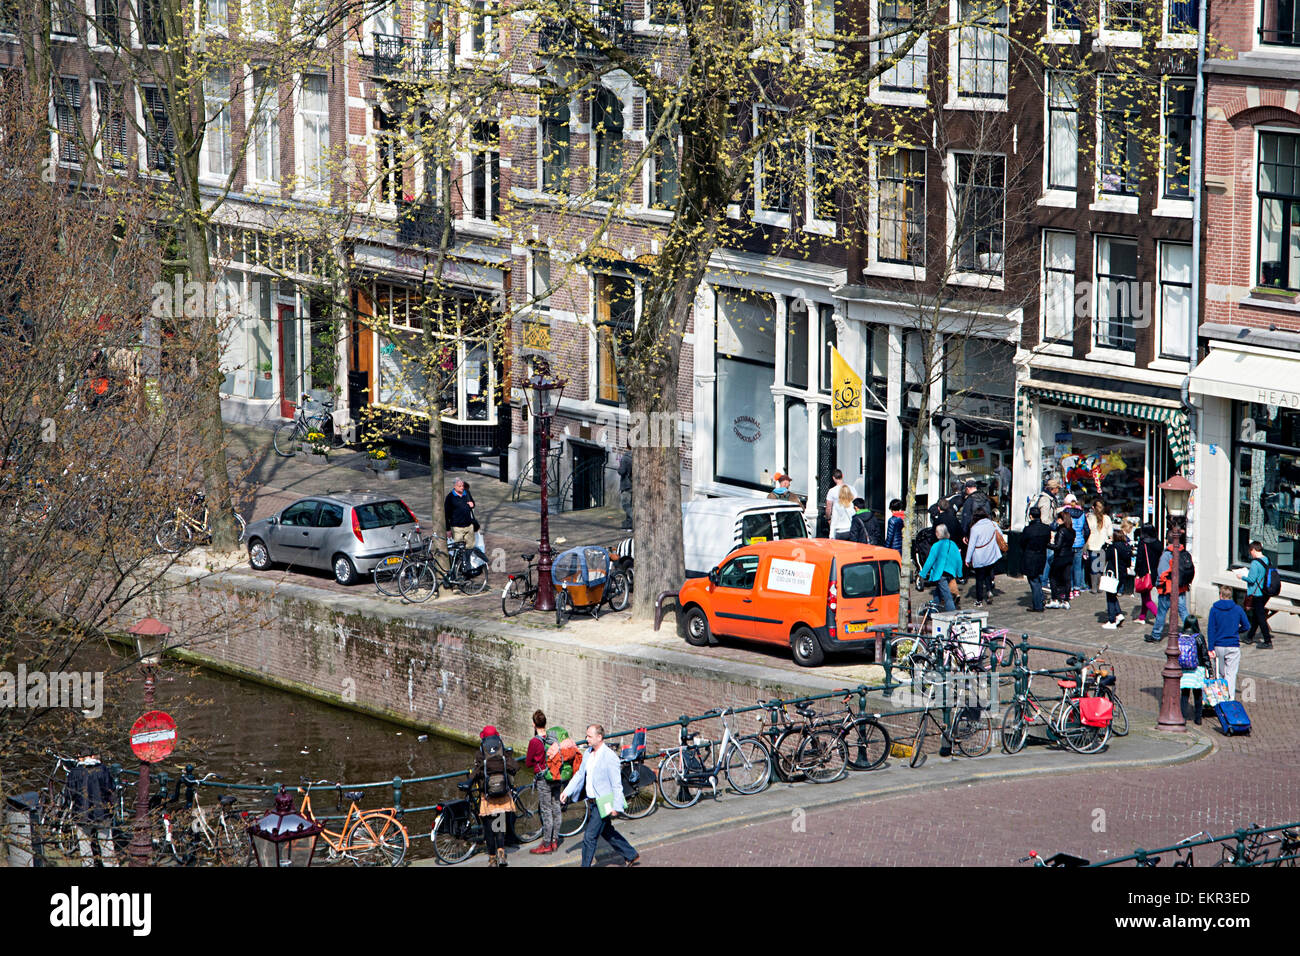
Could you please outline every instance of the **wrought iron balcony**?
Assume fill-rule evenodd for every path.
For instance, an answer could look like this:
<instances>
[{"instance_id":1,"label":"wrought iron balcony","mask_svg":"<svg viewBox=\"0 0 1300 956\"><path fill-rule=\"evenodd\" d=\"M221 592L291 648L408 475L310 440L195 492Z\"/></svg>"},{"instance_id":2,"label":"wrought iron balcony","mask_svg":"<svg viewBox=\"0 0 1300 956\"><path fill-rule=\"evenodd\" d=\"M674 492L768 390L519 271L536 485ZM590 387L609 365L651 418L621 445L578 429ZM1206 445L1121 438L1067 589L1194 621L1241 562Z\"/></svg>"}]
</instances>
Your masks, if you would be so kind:
<instances>
[{"instance_id":1,"label":"wrought iron balcony","mask_svg":"<svg viewBox=\"0 0 1300 956\"><path fill-rule=\"evenodd\" d=\"M383 34L375 34L374 41L373 68L375 76L404 76L425 74L444 69L446 62L446 53L439 39L423 39Z\"/></svg>"},{"instance_id":2,"label":"wrought iron balcony","mask_svg":"<svg viewBox=\"0 0 1300 956\"><path fill-rule=\"evenodd\" d=\"M572 21L547 19L542 21L538 31L538 54L545 57L570 57L599 58L601 54L594 44L583 35ZM615 47L624 48L632 32L632 22L616 15L600 15L591 19L596 31Z\"/></svg>"},{"instance_id":3,"label":"wrought iron balcony","mask_svg":"<svg viewBox=\"0 0 1300 956\"><path fill-rule=\"evenodd\" d=\"M397 237L400 242L429 247L436 247L441 243L444 225L443 208L429 197L418 200L401 200L396 203L397 219L396 223Z\"/></svg>"}]
</instances>

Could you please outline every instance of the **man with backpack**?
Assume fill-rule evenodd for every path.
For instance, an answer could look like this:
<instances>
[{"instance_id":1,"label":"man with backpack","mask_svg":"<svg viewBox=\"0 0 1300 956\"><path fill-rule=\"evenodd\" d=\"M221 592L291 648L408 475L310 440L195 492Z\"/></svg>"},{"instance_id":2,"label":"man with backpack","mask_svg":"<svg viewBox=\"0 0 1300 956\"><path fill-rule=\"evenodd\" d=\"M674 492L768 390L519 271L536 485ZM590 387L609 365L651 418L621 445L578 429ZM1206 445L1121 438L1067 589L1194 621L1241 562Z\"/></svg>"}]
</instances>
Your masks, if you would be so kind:
<instances>
[{"instance_id":1,"label":"man with backpack","mask_svg":"<svg viewBox=\"0 0 1300 956\"><path fill-rule=\"evenodd\" d=\"M1268 599L1280 593L1280 576L1264 554L1262 542L1257 540L1250 543L1249 548L1251 563L1248 569L1240 569L1235 573L1245 580L1250 606L1250 630L1242 640L1246 644L1255 644L1258 649L1273 649L1273 644L1268 620L1267 605ZM1257 628L1261 634L1261 639L1256 643L1255 636Z\"/></svg>"},{"instance_id":2,"label":"man with backpack","mask_svg":"<svg viewBox=\"0 0 1300 956\"><path fill-rule=\"evenodd\" d=\"M1147 642L1155 643L1165 639L1165 620L1173 602L1170 593L1172 588L1171 575L1173 556L1174 552L1167 547L1162 553L1157 569L1157 582L1156 586L1158 594L1157 611L1152 633L1143 639ZM1187 616L1187 594L1195 573L1195 567L1189 551L1184 547L1178 551L1179 568L1178 615L1180 621Z\"/></svg>"},{"instance_id":3,"label":"man with backpack","mask_svg":"<svg viewBox=\"0 0 1300 956\"><path fill-rule=\"evenodd\" d=\"M629 842L614 828L613 821L626 807L622 785L621 764L618 756L604 742L604 728L594 723L587 728L586 739L589 746L588 754L576 770L560 797L561 803L572 800L580 793L584 793L589 805L587 821L583 836L582 867L590 867L594 861L598 840L603 837L624 859L625 865L632 866L639 864L639 855Z\"/></svg>"},{"instance_id":4,"label":"man with backpack","mask_svg":"<svg viewBox=\"0 0 1300 956\"><path fill-rule=\"evenodd\" d=\"M496 728L488 724L480 733L481 744L475 756L475 762L469 783L478 784L482 795L478 812L486 841L490 866L503 867L508 865L504 846L509 825L507 815L516 811L513 796L513 775L518 769L518 762L506 754L504 745Z\"/></svg>"}]
</instances>

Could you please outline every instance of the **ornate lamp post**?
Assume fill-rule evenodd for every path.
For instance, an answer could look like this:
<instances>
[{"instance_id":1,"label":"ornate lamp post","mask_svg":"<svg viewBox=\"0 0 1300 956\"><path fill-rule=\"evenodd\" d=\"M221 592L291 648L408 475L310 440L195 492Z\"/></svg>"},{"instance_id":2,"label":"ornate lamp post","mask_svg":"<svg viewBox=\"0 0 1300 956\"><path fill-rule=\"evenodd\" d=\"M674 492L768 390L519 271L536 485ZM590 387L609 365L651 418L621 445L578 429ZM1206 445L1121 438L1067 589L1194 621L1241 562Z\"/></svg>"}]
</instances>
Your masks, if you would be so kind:
<instances>
[{"instance_id":1,"label":"ornate lamp post","mask_svg":"<svg viewBox=\"0 0 1300 956\"><path fill-rule=\"evenodd\" d=\"M128 633L133 636L139 660L139 666L144 677L145 712L153 711L154 705L155 676L171 631L170 627L153 618L145 618L129 629ZM148 815L149 809L150 763L141 759L134 817L134 826L129 852L133 866L147 866L151 864L152 845Z\"/></svg>"},{"instance_id":2,"label":"ornate lamp post","mask_svg":"<svg viewBox=\"0 0 1300 956\"><path fill-rule=\"evenodd\" d=\"M1181 617L1179 613L1180 585L1179 566L1181 553L1185 547L1187 507L1191 493L1197 486L1178 473L1160 485L1167 514L1167 548L1171 552L1170 575L1170 605L1166 625L1166 664L1162 672L1163 683L1161 705L1157 729L1177 733L1185 732L1185 719L1182 713L1179 687L1182 671L1179 661L1178 635L1181 627Z\"/></svg>"},{"instance_id":3,"label":"ornate lamp post","mask_svg":"<svg viewBox=\"0 0 1300 956\"><path fill-rule=\"evenodd\" d=\"M294 810L292 798L282 786L275 799L274 809L248 827L248 832L258 867L310 867L317 838L323 828L319 822L301 815Z\"/></svg>"},{"instance_id":4,"label":"ornate lamp post","mask_svg":"<svg viewBox=\"0 0 1300 956\"><path fill-rule=\"evenodd\" d=\"M551 579L551 561L552 555L549 538L549 527L548 480L549 436L551 420L555 414L568 380L553 377L548 363L538 362L534 376L528 379L526 387L531 415L541 423L542 437L541 462L541 529L538 551L538 594L534 608L540 611L551 611L555 609L553 587Z\"/></svg>"}]
</instances>

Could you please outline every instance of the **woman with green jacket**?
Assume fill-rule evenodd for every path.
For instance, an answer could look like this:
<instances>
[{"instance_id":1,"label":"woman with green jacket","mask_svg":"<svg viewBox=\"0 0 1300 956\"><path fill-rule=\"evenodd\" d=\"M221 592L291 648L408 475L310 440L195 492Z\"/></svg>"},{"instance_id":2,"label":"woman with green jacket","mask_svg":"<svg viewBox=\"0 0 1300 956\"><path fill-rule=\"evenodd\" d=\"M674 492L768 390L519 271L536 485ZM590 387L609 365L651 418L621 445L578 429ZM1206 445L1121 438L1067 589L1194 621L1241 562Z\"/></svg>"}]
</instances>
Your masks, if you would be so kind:
<instances>
[{"instance_id":1,"label":"woman with green jacket","mask_svg":"<svg viewBox=\"0 0 1300 956\"><path fill-rule=\"evenodd\" d=\"M943 524L937 524L934 529L936 537L935 543L930 550L920 576L925 580L934 584L936 603L940 605L944 611L954 611L955 606L949 581L960 579L962 572L962 561L960 549L956 543L951 540L947 526Z\"/></svg>"}]
</instances>

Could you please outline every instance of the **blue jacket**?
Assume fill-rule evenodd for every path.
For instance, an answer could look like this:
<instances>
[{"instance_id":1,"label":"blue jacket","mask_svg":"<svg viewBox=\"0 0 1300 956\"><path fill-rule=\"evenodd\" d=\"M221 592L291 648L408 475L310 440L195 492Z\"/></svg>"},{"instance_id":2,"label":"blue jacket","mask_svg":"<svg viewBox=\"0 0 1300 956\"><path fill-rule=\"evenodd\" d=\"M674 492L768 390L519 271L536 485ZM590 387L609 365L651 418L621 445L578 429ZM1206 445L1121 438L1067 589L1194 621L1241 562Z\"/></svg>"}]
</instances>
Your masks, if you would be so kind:
<instances>
[{"instance_id":1,"label":"blue jacket","mask_svg":"<svg viewBox=\"0 0 1300 956\"><path fill-rule=\"evenodd\" d=\"M1071 522L1074 533L1074 550L1082 550L1086 541L1086 513L1080 508L1071 504L1064 509Z\"/></svg>"},{"instance_id":2,"label":"blue jacket","mask_svg":"<svg viewBox=\"0 0 1300 956\"><path fill-rule=\"evenodd\" d=\"M939 540L932 546L922 571L922 577L930 583L939 580L945 573L954 578L960 578L962 573L962 560L960 550L956 543L949 538Z\"/></svg>"},{"instance_id":3,"label":"blue jacket","mask_svg":"<svg viewBox=\"0 0 1300 956\"><path fill-rule=\"evenodd\" d=\"M1207 646L1210 651L1222 647L1239 647L1239 633L1249 628L1249 620L1241 607L1232 599L1222 599L1215 602L1210 608L1207 624Z\"/></svg>"},{"instance_id":4,"label":"blue jacket","mask_svg":"<svg viewBox=\"0 0 1300 956\"><path fill-rule=\"evenodd\" d=\"M888 519L884 546L902 553L904 518L902 513L896 512Z\"/></svg>"},{"instance_id":5,"label":"blue jacket","mask_svg":"<svg viewBox=\"0 0 1300 956\"><path fill-rule=\"evenodd\" d=\"M1254 597L1262 597L1266 574L1269 565L1266 558L1252 560L1245 580L1248 595Z\"/></svg>"}]
</instances>

